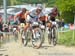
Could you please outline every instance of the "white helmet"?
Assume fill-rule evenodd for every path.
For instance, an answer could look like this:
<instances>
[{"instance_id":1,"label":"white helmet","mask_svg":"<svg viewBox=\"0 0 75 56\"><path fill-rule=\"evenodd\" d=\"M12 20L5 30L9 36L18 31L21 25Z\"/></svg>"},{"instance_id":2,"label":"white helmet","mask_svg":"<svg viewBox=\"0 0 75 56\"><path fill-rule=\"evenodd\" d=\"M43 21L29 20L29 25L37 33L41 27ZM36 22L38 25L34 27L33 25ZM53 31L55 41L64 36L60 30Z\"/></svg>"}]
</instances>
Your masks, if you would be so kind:
<instances>
[{"instance_id":1,"label":"white helmet","mask_svg":"<svg viewBox=\"0 0 75 56\"><path fill-rule=\"evenodd\" d=\"M37 9L41 9L42 11L43 7L41 4L38 4L37 7Z\"/></svg>"}]
</instances>

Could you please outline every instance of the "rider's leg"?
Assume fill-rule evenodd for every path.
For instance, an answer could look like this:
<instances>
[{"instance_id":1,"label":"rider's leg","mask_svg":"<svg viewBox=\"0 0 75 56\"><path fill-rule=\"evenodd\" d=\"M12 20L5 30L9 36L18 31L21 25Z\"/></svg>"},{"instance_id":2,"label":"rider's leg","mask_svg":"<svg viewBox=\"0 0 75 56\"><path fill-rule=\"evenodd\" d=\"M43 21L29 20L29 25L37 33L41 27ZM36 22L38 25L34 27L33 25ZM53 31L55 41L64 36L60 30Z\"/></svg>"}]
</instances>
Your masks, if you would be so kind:
<instances>
[{"instance_id":1,"label":"rider's leg","mask_svg":"<svg viewBox=\"0 0 75 56\"><path fill-rule=\"evenodd\" d=\"M35 33L33 29L32 32L34 35L33 35L35 39Z\"/></svg>"},{"instance_id":2,"label":"rider's leg","mask_svg":"<svg viewBox=\"0 0 75 56\"><path fill-rule=\"evenodd\" d=\"M51 21L50 23L49 21L47 24L47 30L49 31L51 29L52 25Z\"/></svg>"},{"instance_id":3,"label":"rider's leg","mask_svg":"<svg viewBox=\"0 0 75 56\"><path fill-rule=\"evenodd\" d=\"M47 23L47 27L51 28L52 24L53 23L49 22Z\"/></svg>"},{"instance_id":4,"label":"rider's leg","mask_svg":"<svg viewBox=\"0 0 75 56\"><path fill-rule=\"evenodd\" d=\"M30 27L30 23L26 23L25 28L24 26L24 31L25 31Z\"/></svg>"}]
</instances>

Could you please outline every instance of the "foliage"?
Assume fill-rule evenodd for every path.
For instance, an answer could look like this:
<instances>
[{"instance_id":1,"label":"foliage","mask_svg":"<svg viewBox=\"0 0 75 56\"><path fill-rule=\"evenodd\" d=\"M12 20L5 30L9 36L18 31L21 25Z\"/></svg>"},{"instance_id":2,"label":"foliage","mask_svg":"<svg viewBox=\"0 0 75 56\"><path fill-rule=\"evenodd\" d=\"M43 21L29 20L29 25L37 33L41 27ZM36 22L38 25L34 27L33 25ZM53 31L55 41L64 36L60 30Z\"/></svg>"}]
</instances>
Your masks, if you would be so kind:
<instances>
[{"instance_id":1,"label":"foliage","mask_svg":"<svg viewBox=\"0 0 75 56\"><path fill-rule=\"evenodd\" d=\"M0 0L0 6L4 5L3 4L3 0Z\"/></svg>"},{"instance_id":2,"label":"foliage","mask_svg":"<svg viewBox=\"0 0 75 56\"><path fill-rule=\"evenodd\" d=\"M43 3L48 1L46 0L20 0L21 2L28 3Z\"/></svg>"},{"instance_id":3,"label":"foliage","mask_svg":"<svg viewBox=\"0 0 75 56\"><path fill-rule=\"evenodd\" d=\"M67 21L65 22L73 22L74 21L73 17L74 18L75 4L75 0L57 0L56 3L57 6L61 12L61 16Z\"/></svg>"},{"instance_id":4,"label":"foliage","mask_svg":"<svg viewBox=\"0 0 75 56\"><path fill-rule=\"evenodd\" d=\"M61 17L65 19L65 22L69 22L67 23L72 22L73 24L74 18L73 20L74 16L75 12L74 14L75 8L75 0L7 0L7 4L8 6L11 5L21 4L28 3L36 3L34 4L41 3L45 3L47 7L50 7L57 6L59 10L61 13ZM0 6L4 5L3 4L3 0L0 0Z\"/></svg>"},{"instance_id":5,"label":"foliage","mask_svg":"<svg viewBox=\"0 0 75 56\"><path fill-rule=\"evenodd\" d=\"M46 4L47 7L53 7L55 4L56 0L48 0L48 2Z\"/></svg>"}]
</instances>

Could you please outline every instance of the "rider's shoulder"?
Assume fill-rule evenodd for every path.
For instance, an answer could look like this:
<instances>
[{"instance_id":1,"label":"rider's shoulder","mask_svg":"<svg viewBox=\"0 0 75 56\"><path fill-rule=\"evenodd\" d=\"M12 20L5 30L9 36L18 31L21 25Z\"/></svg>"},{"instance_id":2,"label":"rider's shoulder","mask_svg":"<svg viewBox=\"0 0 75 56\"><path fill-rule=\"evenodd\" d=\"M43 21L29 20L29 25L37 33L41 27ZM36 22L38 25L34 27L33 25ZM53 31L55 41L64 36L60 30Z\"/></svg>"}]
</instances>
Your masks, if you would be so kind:
<instances>
[{"instance_id":1,"label":"rider's shoulder","mask_svg":"<svg viewBox=\"0 0 75 56\"><path fill-rule=\"evenodd\" d=\"M23 13L19 12L21 13L18 13L14 16L19 16Z\"/></svg>"},{"instance_id":2,"label":"rider's shoulder","mask_svg":"<svg viewBox=\"0 0 75 56\"><path fill-rule=\"evenodd\" d=\"M26 13L25 14L29 15L30 11L26 11Z\"/></svg>"},{"instance_id":3,"label":"rider's shoulder","mask_svg":"<svg viewBox=\"0 0 75 56\"><path fill-rule=\"evenodd\" d=\"M36 8L34 8L29 11L30 12L36 12Z\"/></svg>"}]
</instances>

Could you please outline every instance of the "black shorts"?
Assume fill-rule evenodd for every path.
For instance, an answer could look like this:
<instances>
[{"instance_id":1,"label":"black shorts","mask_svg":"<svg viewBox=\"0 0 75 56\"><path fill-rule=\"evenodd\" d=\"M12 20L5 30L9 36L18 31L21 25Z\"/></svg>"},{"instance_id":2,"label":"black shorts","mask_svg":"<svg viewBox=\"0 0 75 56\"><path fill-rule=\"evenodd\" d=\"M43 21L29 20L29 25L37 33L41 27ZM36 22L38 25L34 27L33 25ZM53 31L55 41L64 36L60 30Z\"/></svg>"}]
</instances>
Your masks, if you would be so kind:
<instances>
[{"instance_id":1,"label":"black shorts","mask_svg":"<svg viewBox=\"0 0 75 56\"><path fill-rule=\"evenodd\" d=\"M19 19L20 23L25 23L25 19Z\"/></svg>"},{"instance_id":2,"label":"black shorts","mask_svg":"<svg viewBox=\"0 0 75 56\"><path fill-rule=\"evenodd\" d=\"M55 17L51 17L50 19L51 21L55 21Z\"/></svg>"},{"instance_id":3,"label":"black shorts","mask_svg":"<svg viewBox=\"0 0 75 56\"><path fill-rule=\"evenodd\" d=\"M46 26L46 22L44 21L42 21L42 23L45 27Z\"/></svg>"}]
</instances>

